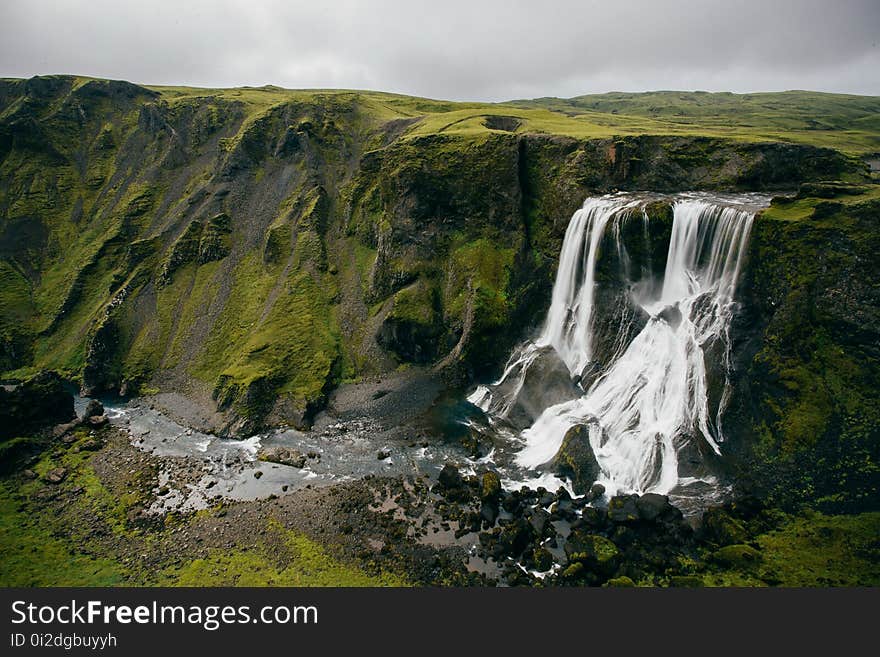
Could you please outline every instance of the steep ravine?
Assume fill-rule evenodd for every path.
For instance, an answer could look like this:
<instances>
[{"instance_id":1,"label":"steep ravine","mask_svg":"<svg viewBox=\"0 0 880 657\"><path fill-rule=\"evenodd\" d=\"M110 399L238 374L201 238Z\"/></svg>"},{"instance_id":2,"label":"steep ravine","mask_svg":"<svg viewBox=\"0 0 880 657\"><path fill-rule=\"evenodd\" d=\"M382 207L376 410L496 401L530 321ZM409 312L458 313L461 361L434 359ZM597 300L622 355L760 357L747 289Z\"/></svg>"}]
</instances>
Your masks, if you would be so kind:
<instances>
[{"instance_id":1,"label":"steep ravine","mask_svg":"<svg viewBox=\"0 0 880 657\"><path fill-rule=\"evenodd\" d=\"M55 77L0 82L0 245L2 366L10 380L53 369L91 393L163 394L170 407L193 407L208 429L246 435L267 425L307 426L340 383L389 374L401 366L429 368L454 387L495 375L514 344L532 331L546 310L563 234L570 216L588 195L615 190L794 190L807 181L868 179L863 163L832 150L793 144L676 136L639 136L587 139L519 131L518 124L488 123L480 133L416 133L420 118L370 96L346 92L279 92L270 88L189 97L120 82ZM876 269L876 194L804 187L801 201L775 205L755 222L744 294L748 310L738 329L740 378L731 414L737 463L786 464L798 473L797 458L850 436L869 464L858 501L876 499L876 365L876 290L869 282ZM802 486L801 495L838 495L844 479ZM834 462L849 463L850 443L834 445ZM749 478L760 489L773 479L756 475ZM791 213L800 202L812 212Z\"/></svg>"}]
</instances>

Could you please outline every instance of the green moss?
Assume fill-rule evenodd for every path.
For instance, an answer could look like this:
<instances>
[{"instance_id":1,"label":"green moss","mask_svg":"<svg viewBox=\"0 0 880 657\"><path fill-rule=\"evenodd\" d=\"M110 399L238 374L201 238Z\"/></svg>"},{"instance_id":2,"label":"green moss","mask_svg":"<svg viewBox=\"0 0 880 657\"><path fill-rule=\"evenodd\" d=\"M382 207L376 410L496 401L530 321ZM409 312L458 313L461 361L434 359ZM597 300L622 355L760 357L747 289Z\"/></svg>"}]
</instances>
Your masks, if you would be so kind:
<instances>
[{"instance_id":1,"label":"green moss","mask_svg":"<svg viewBox=\"0 0 880 657\"><path fill-rule=\"evenodd\" d=\"M758 549L747 546L729 546L715 553L715 560L722 568L714 567L700 576L708 586L764 586L770 584L790 587L839 586L877 586L880 581L880 551L877 544L877 537L880 533L880 512L853 515L828 516L819 513L807 512L799 516L789 518L778 528L758 536L753 543Z\"/></svg>"},{"instance_id":2,"label":"green moss","mask_svg":"<svg viewBox=\"0 0 880 657\"><path fill-rule=\"evenodd\" d=\"M0 584L7 587L54 586L112 586L120 584L126 573L119 563L111 558L90 556L78 550L69 542L55 535L42 517L20 511L20 506L8 483L0 483Z\"/></svg>"},{"instance_id":3,"label":"green moss","mask_svg":"<svg viewBox=\"0 0 880 657\"><path fill-rule=\"evenodd\" d=\"M769 319L749 374L757 407L755 452L742 468L743 477L750 479L776 503L791 507L807 500L833 511L872 508L878 498L880 414L877 374L880 363L871 347L873 276L870 263L880 246L876 226L879 186L870 186L858 193L834 198L841 203L827 214L817 213L823 201L814 197L776 203L756 220L750 264L756 298Z\"/></svg>"},{"instance_id":4,"label":"green moss","mask_svg":"<svg viewBox=\"0 0 880 657\"><path fill-rule=\"evenodd\" d=\"M432 326L436 324L439 301L437 290L424 281L418 282L401 290L394 295L389 317L396 321L422 325Z\"/></svg>"},{"instance_id":5,"label":"green moss","mask_svg":"<svg viewBox=\"0 0 880 657\"><path fill-rule=\"evenodd\" d=\"M188 586L338 586L349 587L382 586L405 586L404 578L388 573L369 575L357 568L334 559L319 545L306 537L285 529L277 522L269 521L271 548L264 546L255 551L233 550L213 550L205 558L197 559L181 567L168 568L160 576L161 585Z\"/></svg>"},{"instance_id":6,"label":"green moss","mask_svg":"<svg viewBox=\"0 0 880 657\"><path fill-rule=\"evenodd\" d=\"M226 403L236 403L237 409L247 417L266 413L275 394L286 396L300 412L319 398L332 375L338 352L338 338L326 300L326 288L308 272L294 271L285 280L277 281L277 271L265 269L259 257L252 253L236 269L236 282L192 372L218 387L218 396ZM266 308L269 292L276 281L281 286L271 307Z\"/></svg>"}]
</instances>

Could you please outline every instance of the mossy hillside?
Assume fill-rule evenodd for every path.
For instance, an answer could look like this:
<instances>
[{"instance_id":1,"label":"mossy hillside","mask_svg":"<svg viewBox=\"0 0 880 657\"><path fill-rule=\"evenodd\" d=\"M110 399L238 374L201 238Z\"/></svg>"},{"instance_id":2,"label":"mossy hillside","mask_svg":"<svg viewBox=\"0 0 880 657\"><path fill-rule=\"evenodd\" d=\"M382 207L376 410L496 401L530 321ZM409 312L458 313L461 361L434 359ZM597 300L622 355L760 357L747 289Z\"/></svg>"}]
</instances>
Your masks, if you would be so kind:
<instances>
[{"instance_id":1,"label":"mossy hillside","mask_svg":"<svg viewBox=\"0 0 880 657\"><path fill-rule=\"evenodd\" d=\"M876 228L880 209L880 189L875 186L856 194L845 193L830 200L817 197L778 199L755 220L744 292L747 298L743 332L754 336L743 341L743 382L737 389L743 394L732 404L733 418L726 423L737 433L743 426L753 426L759 440L745 439L752 454L745 460L743 477L784 505L810 501L831 510L875 508L879 501L877 484L880 479L880 378L880 323L876 275L880 245Z\"/></svg>"},{"instance_id":2,"label":"mossy hillside","mask_svg":"<svg viewBox=\"0 0 880 657\"><path fill-rule=\"evenodd\" d=\"M327 302L322 297L322 290L309 272L298 272L287 280L268 316L243 338L243 346L237 345L240 356L220 372L215 392L222 405L228 405L231 399L236 399L237 409L244 417L263 417L278 399L282 404L289 403L291 410L278 419L288 424L302 425L307 414L318 403L337 375L335 368L339 354L338 337Z\"/></svg>"},{"instance_id":3,"label":"mossy hillside","mask_svg":"<svg viewBox=\"0 0 880 657\"><path fill-rule=\"evenodd\" d=\"M565 223L586 194L616 187L692 188L765 187L827 175L858 178L859 167L836 153L720 139L696 125L665 131L655 119L598 117L582 120L551 109L529 110L475 103L452 103L370 92L293 91L276 88L221 90L154 88L80 78L54 77L1 82L0 133L0 258L28 282L32 306L18 304L15 317L30 313L15 349L24 356L8 367L51 367L76 380L93 371L95 385L109 389L186 389L190 382L218 389L221 402L248 413L275 407L271 397L284 390L289 418L314 405L337 379L388 368L388 358L367 347L378 328L367 308L391 308L393 295L414 283L440 298L432 357L457 364L467 376L489 366L489 347L502 354L540 316ZM321 318L314 342L304 347L286 332L302 329L278 318L273 307L286 304ZM271 348L245 342L252 333L290 347L297 357L280 362ZM456 253L475 248L499 276L474 270ZM779 170L779 157L801 163ZM357 274L363 291L347 283ZM11 287L21 299L21 280Z\"/></svg>"},{"instance_id":4,"label":"mossy hillside","mask_svg":"<svg viewBox=\"0 0 880 657\"><path fill-rule=\"evenodd\" d=\"M582 96L569 99L546 98L510 103L524 108L541 107L582 120L596 120L600 117L621 122L638 119L655 121L669 129L688 131L699 129L703 134L797 142L833 148L857 154L875 152L879 150L877 116L880 111L880 98L800 91L747 94L662 91L643 93L612 93Z\"/></svg>"},{"instance_id":5,"label":"mossy hillside","mask_svg":"<svg viewBox=\"0 0 880 657\"><path fill-rule=\"evenodd\" d=\"M880 581L879 557L876 538L880 529L880 513L875 512L852 515L829 515L806 511L799 514L781 517L774 527L751 538L748 544L726 546L705 554L705 561L696 568L685 585L722 586L764 586L807 587L848 586L877 586ZM664 581L674 585L677 578L671 577Z\"/></svg>"},{"instance_id":6,"label":"mossy hillside","mask_svg":"<svg viewBox=\"0 0 880 657\"><path fill-rule=\"evenodd\" d=\"M8 261L0 261L0 370L15 370L30 360L33 336L31 323L34 315L34 310L30 284L24 275L18 271Z\"/></svg>"}]
</instances>

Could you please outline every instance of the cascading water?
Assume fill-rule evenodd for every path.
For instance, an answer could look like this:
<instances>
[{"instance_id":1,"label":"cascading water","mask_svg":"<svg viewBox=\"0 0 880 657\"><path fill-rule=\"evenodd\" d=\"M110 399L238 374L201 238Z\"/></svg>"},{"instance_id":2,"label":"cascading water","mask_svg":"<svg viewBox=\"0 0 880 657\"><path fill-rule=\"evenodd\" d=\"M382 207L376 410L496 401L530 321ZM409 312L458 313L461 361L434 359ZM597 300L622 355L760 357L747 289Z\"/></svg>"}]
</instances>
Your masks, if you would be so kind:
<instances>
[{"instance_id":1,"label":"cascading water","mask_svg":"<svg viewBox=\"0 0 880 657\"><path fill-rule=\"evenodd\" d=\"M730 359L729 326L736 306L734 296L756 207L763 201L752 197L710 199L693 194L672 199L673 217L662 278L651 271L648 216L644 209L650 198L621 194L588 199L572 218L565 235L551 305L539 336L515 350L498 382L477 388L468 399L487 413L492 423L510 437L519 432L515 465L535 473L553 462L568 430L577 425L588 426L590 446L601 471L599 480L610 494L627 491L666 493L699 480L713 481L708 469L693 466L694 455L719 454L724 439L721 422L729 390ZM550 358L563 362L572 383L570 393L562 393L562 400L538 408L525 397L536 394L524 388L539 363ZM632 259L620 228L633 220L643 222L640 271L631 273ZM609 279L608 262L622 295L609 308L596 301ZM599 323L610 318L617 323L614 338L597 345ZM680 468L680 454L689 454L688 467ZM513 416L529 420L517 427ZM710 388L717 398L710 401Z\"/></svg>"}]
</instances>

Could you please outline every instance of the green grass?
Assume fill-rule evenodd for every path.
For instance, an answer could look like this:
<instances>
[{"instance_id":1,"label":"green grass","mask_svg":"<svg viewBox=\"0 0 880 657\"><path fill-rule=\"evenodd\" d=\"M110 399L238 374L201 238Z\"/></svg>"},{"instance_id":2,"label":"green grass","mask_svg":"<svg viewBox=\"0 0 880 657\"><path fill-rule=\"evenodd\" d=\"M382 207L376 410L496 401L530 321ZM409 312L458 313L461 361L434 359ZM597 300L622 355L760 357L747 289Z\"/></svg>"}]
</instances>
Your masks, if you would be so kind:
<instances>
[{"instance_id":1,"label":"green grass","mask_svg":"<svg viewBox=\"0 0 880 657\"><path fill-rule=\"evenodd\" d=\"M765 586L769 583L787 587L880 586L880 513L830 516L808 511L798 516L790 517L776 529L757 536L753 543L760 553L758 561L724 569L712 568L701 576L707 586Z\"/></svg>"},{"instance_id":2,"label":"green grass","mask_svg":"<svg viewBox=\"0 0 880 657\"><path fill-rule=\"evenodd\" d=\"M449 102L370 91L329 90L290 90L271 87L215 90L174 87L151 87L173 102L212 98L243 103L249 114L257 114L274 105L292 100L303 102L322 102L329 98L357 98L369 116L380 122L398 118L420 118L408 134L414 137L440 133L476 136L492 133L484 124L487 116L511 116L522 122L515 132L557 134L580 138L606 138L616 136L647 134L720 137L746 141L785 141L831 148L858 155L880 151L880 98L874 97L800 91L746 94L662 91L635 94L613 93L564 99L546 98L498 103Z\"/></svg>"},{"instance_id":3,"label":"green grass","mask_svg":"<svg viewBox=\"0 0 880 657\"><path fill-rule=\"evenodd\" d=\"M184 586L281 586L314 587L353 587L406 586L406 580L399 576L387 573L369 575L357 568L339 561L331 556L318 544L303 535L287 530L276 521L270 521L268 525L270 546L265 545L255 550L212 550L208 556L197 559L182 566L166 568L159 576L159 585Z\"/></svg>"},{"instance_id":4,"label":"green grass","mask_svg":"<svg viewBox=\"0 0 880 657\"><path fill-rule=\"evenodd\" d=\"M797 91L746 94L662 91L643 93L613 93L575 97L570 99L546 98L513 102L517 107L544 108L570 116L576 120L595 121L602 116L622 125L633 119L650 120L655 126L649 131L658 134L696 134L754 140L788 141L832 148L854 154L872 153L880 150L880 98L876 97Z\"/></svg>"},{"instance_id":5,"label":"green grass","mask_svg":"<svg viewBox=\"0 0 880 657\"><path fill-rule=\"evenodd\" d=\"M71 542L58 537L46 526L44 517L19 511L19 504L14 498L7 483L0 486L0 584L7 587L52 586L110 586L122 584L124 572L119 563L111 558L101 558L79 552Z\"/></svg>"}]
</instances>

